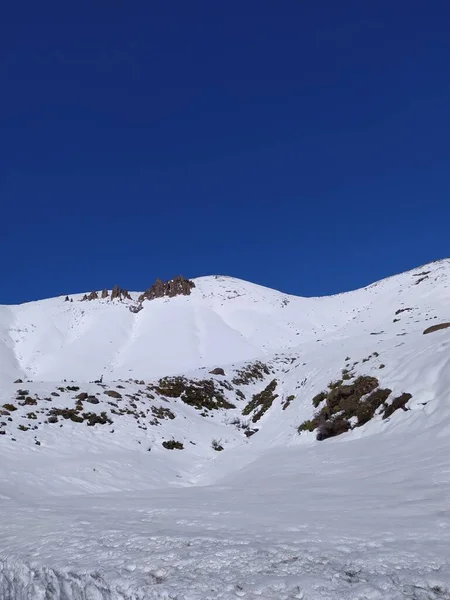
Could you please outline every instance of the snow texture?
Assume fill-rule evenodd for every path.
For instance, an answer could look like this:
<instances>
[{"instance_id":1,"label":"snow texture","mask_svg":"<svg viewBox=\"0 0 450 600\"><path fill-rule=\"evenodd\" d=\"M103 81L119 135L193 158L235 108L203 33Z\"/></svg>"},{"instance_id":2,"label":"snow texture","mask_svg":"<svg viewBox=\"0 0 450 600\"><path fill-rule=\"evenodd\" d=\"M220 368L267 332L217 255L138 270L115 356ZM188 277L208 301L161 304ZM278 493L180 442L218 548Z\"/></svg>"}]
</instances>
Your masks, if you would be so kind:
<instances>
[{"instance_id":1,"label":"snow texture","mask_svg":"<svg viewBox=\"0 0 450 600\"><path fill-rule=\"evenodd\" d=\"M15 306L0 306L0 406L15 405L0 416L0 529L0 600L237 600L343 600L450 600L450 328L423 335L425 328L449 321L450 260L444 260L386 279L361 290L324 298L297 298L228 277L197 278L191 296L149 301L139 313L129 311L139 293L132 293L133 300L80 302L82 293L66 303L63 297ZM343 435L317 443L314 433L297 433L298 426L315 412L310 399L338 378L346 364L353 363L356 375L373 375L394 394L411 393L407 411L399 410L383 421L381 415ZM158 377L180 374L194 380L212 379L235 408L201 411L177 398L166 397L156 391ZM59 417L56 423L48 423L48 412L73 406L80 391L98 399L96 403L84 402L84 410L99 415L104 411L111 423L88 425ZM278 397L257 422L241 414L249 399L276 378ZM257 359L268 367L264 377L245 384L232 384L239 371ZM166 450L161 442L174 439L182 443L184 450ZM174 417L156 417L151 407L169 409ZM226 376L208 374L213 367L223 367ZM215 452L212 440L217 440L225 450ZM247 438L246 425L259 430ZM113 389L121 398L104 393Z\"/></svg>"}]
</instances>

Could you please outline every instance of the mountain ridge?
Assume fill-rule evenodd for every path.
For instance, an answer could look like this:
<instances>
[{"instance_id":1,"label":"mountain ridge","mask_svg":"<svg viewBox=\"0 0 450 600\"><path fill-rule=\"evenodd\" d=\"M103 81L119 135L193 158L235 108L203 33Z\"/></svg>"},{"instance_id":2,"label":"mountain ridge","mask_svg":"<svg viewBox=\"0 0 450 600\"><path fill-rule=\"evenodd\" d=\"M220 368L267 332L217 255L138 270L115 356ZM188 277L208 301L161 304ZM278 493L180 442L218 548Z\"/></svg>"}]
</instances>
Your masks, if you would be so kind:
<instances>
[{"instance_id":1,"label":"mountain ridge","mask_svg":"<svg viewBox=\"0 0 450 600\"><path fill-rule=\"evenodd\" d=\"M449 325L450 261L444 260L394 276L353 292L322 298L298 298L231 278L197 278L191 295L145 301L139 313L129 312L136 299L79 301L81 294L68 302L62 297L0 309L0 598L66 598L121 600L181 598L204 600L213 593L224 600L240 597L273 599L361 597L426 600L450 597L448 502L450 490L448 439L450 428L450 329Z\"/></svg>"}]
</instances>

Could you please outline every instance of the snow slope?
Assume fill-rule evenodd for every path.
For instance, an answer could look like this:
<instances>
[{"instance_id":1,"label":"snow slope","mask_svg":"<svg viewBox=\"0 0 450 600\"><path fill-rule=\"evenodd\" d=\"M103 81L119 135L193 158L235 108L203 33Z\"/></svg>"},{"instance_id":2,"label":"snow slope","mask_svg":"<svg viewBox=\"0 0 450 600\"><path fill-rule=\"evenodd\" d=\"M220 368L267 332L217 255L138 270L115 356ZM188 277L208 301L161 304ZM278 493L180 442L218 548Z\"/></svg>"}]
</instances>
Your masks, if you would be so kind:
<instances>
[{"instance_id":1,"label":"snow slope","mask_svg":"<svg viewBox=\"0 0 450 600\"><path fill-rule=\"evenodd\" d=\"M424 328L449 321L450 260L443 260L382 281L363 289L327 298L297 298L231 278L209 277L197 279L191 296L149 301L137 315L128 310L130 302L102 300L66 303L60 298L0 309L0 406L13 403L16 409L0 417L0 567L0 600L31 599L236 599L435 599L450 598L450 514L448 510L450 478L450 328L423 335ZM406 412L397 409L388 420L378 414L364 426L319 443L311 432L298 435L297 426L314 414L311 398L341 376L342 369L350 362L355 375L374 376L395 395L411 393ZM193 380L211 379L234 408L201 410L158 391L158 377L181 373ZM97 402L83 401L83 410L96 415L105 413L111 422L91 426L59 417L55 423L47 422L50 412L74 406L81 391ZM278 395L260 419L253 421L254 412L242 414L252 397L276 378ZM244 367L260 358L268 371L247 383L234 383ZM173 439L183 444L184 450L166 450L161 443ZM209 375L211 367L223 367L225 375ZM19 388L26 392L27 404L17 400ZM219 453L212 448L214 439L225 449ZM92 381L103 374L103 385Z\"/></svg>"}]
</instances>

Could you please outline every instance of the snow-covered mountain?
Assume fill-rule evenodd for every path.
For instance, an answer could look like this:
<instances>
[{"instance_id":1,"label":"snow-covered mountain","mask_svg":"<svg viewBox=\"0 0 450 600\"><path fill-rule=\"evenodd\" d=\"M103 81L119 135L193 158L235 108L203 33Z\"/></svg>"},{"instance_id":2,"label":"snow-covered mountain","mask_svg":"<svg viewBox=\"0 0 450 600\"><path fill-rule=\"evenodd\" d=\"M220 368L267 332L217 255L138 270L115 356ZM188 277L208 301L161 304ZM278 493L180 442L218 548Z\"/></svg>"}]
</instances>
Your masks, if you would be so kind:
<instances>
[{"instance_id":1,"label":"snow-covered mountain","mask_svg":"<svg viewBox=\"0 0 450 600\"><path fill-rule=\"evenodd\" d=\"M217 276L194 279L186 294L148 299L137 292L111 299L110 292L62 297L15 306L0 306L0 598L174 599L245 598L283 599L302 598L450 598L450 571L445 547L450 541L449 497L450 359L450 260L442 260L390 278L359 290L324 298L295 297L232 278Z\"/></svg>"}]
</instances>

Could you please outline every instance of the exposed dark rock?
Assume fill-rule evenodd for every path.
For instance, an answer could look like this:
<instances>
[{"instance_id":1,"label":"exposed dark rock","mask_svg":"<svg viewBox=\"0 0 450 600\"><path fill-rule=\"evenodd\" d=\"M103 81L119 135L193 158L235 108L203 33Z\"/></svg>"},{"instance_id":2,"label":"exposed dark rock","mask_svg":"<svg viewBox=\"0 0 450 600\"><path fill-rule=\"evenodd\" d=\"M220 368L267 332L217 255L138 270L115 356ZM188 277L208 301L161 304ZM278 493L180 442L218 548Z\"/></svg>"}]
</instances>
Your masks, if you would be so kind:
<instances>
[{"instance_id":1,"label":"exposed dark rock","mask_svg":"<svg viewBox=\"0 0 450 600\"><path fill-rule=\"evenodd\" d=\"M209 373L215 375L220 375L225 376L225 372L223 368L217 367L210 371Z\"/></svg>"},{"instance_id":2,"label":"exposed dark rock","mask_svg":"<svg viewBox=\"0 0 450 600\"><path fill-rule=\"evenodd\" d=\"M137 303L139 304L129 306L130 313L131 312L135 314L139 313L143 308L143 307L142 303Z\"/></svg>"},{"instance_id":3,"label":"exposed dark rock","mask_svg":"<svg viewBox=\"0 0 450 600\"><path fill-rule=\"evenodd\" d=\"M29 397L24 398L26 399L20 404L23 405L37 405L37 401L31 397L27 396Z\"/></svg>"},{"instance_id":4,"label":"exposed dark rock","mask_svg":"<svg viewBox=\"0 0 450 600\"><path fill-rule=\"evenodd\" d=\"M346 432L350 429L350 424L344 418L338 418L332 421L325 421L320 424L318 428L317 439L319 441L325 440L325 439L339 435Z\"/></svg>"},{"instance_id":5,"label":"exposed dark rock","mask_svg":"<svg viewBox=\"0 0 450 600\"><path fill-rule=\"evenodd\" d=\"M99 404L99 400L94 396L90 395L84 400L87 402L93 404Z\"/></svg>"},{"instance_id":6,"label":"exposed dark rock","mask_svg":"<svg viewBox=\"0 0 450 600\"><path fill-rule=\"evenodd\" d=\"M15 384L22 384L23 382L24 381L20 379L16 379L18 380L14 381Z\"/></svg>"},{"instance_id":7,"label":"exposed dark rock","mask_svg":"<svg viewBox=\"0 0 450 600\"><path fill-rule=\"evenodd\" d=\"M412 395L408 393L403 393L398 397L394 399L390 405L386 407L383 415L383 419L387 419L389 417L397 410L401 408L403 411L407 411L406 404L412 397Z\"/></svg>"},{"instance_id":8,"label":"exposed dark rock","mask_svg":"<svg viewBox=\"0 0 450 600\"><path fill-rule=\"evenodd\" d=\"M107 390L103 393L111 397L119 399L122 398L122 395L118 392L114 390Z\"/></svg>"},{"instance_id":9,"label":"exposed dark rock","mask_svg":"<svg viewBox=\"0 0 450 600\"><path fill-rule=\"evenodd\" d=\"M427 334L450 327L450 323L448 322L444 323L432 326L428 328L423 331L423 334Z\"/></svg>"},{"instance_id":10,"label":"exposed dark rock","mask_svg":"<svg viewBox=\"0 0 450 600\"><path fill-rule=\"evenodd\" d=\"M142 294L139 297L139 302L143 302L145 300L151 300L164 297L174 297L180 295L190 295L191 291L195 286L194 282L192 280L186 279L181 275L164 282L159 279Z\"/></svg>"},{"instance_id":11,"label":"exposed dark rock","mask_svg":"<svg viewBox=\"0 0 450 600\"><path fill-rule=\"evenodd\" d=\"M65 298L65 302L69 302L70 300L70 299L67 295Z\"/></svg>"},{"instance_id":12,"label":"exposed dark rock","mask_svg":"<svg viewBox=\"0 0 450 600\"><path fill-rule=\"evenodd\" d=\"M128 291L128 290L119 287L119 286L115 285L111 292L111 300L118 299L120 300L127 299L131 300L132 299Z\"/></svg>"},{"instance_id":13,"label":"exposed dark rock","mask_svg":"<svg viewBox=\"0 0 450 600\"><path fill-rule=\"evenodd\" d=\"M49 411L49 417L48 421L53 423L58 421L53 421L55 420L50 421L51 418L60 416L67 420L71 420L74 422L83 422L83 418L79 415L75 409L63 408L54 408Z\"/></svg>"},{"instance_id":14,"label":"exposed dark rock","mask_svg":"<svg viewBox=\"0 0 450 600\"><path fill-rule=\"evenodd\" d=\"M395 316L396 315L400 314L404 312L414 310L411 308L401 308L403 309L399 309L395 312Z\"/></svg>"},{"instance_id":15,"label":"exposed dark rock","mask_svg":"<svg viewBox=\"0 0 450 600\"><path fill-rule=\"evenodd\" d=\"M108 417L106 412L102 412L101 414L93 413L83 413L82 420L87 421L87 426L93 426L97 424L103 425L108 424L113 424L112 420Z\"/></svg>"},{"instance_id":16,"label":"exposed dark rock","mask_svg":"<svg viewBox=\"0 0 450 600\"><path fill-rule=\"evenodd\" d=\"M415 282L415 285L417 285L424 281L424 280L428 279L428 275L424 275L426 276L422 277Z\"/></svg>"},{"instance_id":17,"label":"exposed dark rock","mask_svg":"<svg viewBox=\"0 0 450 600\"><path fill-rule=\"evenodd\" d=\"M244 435L248 438L252 436L260 430L258 429L247 429L244 431Z\"/></svg>"},{"instance_id":18,"label":"exposed dark rock","mask_svg":"<svg viewBox=\"0 0 450 600\"><path fill-rule=\"evenodd\" d=\"M109 297L109 294L108 289L103 289L101 293L101 298L104 299Z\"/></svg>"}]
</instances>

